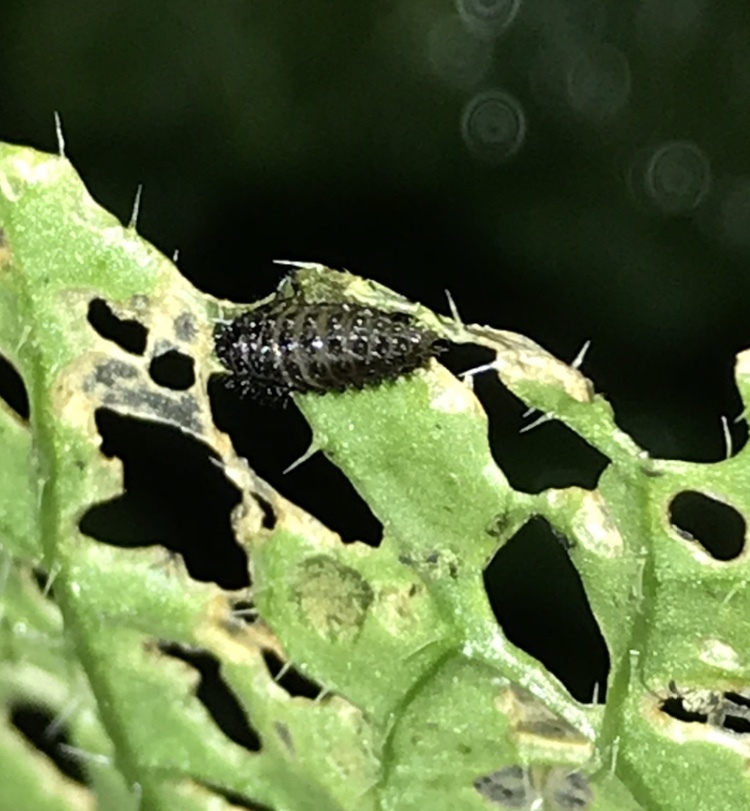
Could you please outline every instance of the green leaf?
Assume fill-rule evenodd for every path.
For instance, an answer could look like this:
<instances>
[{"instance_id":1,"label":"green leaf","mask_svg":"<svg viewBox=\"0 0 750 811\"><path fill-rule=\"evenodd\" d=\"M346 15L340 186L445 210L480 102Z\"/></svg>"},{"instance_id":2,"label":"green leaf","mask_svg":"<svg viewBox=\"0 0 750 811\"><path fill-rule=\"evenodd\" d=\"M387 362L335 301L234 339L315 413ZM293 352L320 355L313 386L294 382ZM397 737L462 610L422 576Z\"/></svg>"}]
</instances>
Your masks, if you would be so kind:
<instances>
[{"instance_id":1,"label":"green leaf","mask_svg":"<svg viewBox=\"0 0 750 811\"><path fill-rule=\"evenodd\" d=\"M220 367L213 354L212 321L244 310L196 291L166 258L93 202L66 158L2 144L0 159L0 353L24 379L32 412L26 422L0 400L0 781L13 808L229 808L234 801L290 811L520 808L693 811L748 808L750 598L747 552L721 562L672 523L669 510L676 495L693 490L731 506L744 521L749 512L748 448L713 466L651 459L617 426L612 409L579 370L569 367L523 336L437 315L372 282L317 266L304 266L276 295L303 293L308 303L350 301L408 314L449 342L478 344L496 353L490 373L548 418L560 420L610 459L594 490L572 487L531 495L513 489L489 450L487 418L470 387L437 363L381 386L295 400L313 430L312 452L322 452L344 472L383 526L379 547L347 543L254 474L213 423L206 383ZM249 594L198 581L154 544L128 550L85 536L79 522L91 507L119 497L124 487L120 462L103 456L95 415L102 409L175 428L203 446L239 496L232 518L237 542L247 551L253 586ZM499 549L537 515L570 543L569 551L612 659L606 704L581 704L535 659L509 642L493 617L482 573ZM87 784L76 783L27 741L12 720L22 706L39 706L65 727ZM258 743L227 737L201 700L200 656L208 657ZM197 383L185 392L161 387L149 375L152 360L174 349L194 359ZM97 307L145 331L145 351L123 345L96 324ZM320 687L315 697L292 696L280 685L274 664L295 669ZM750 366L745 353L738 359L738 385L746 405L750 394ZM235 609L250 598L258 616L248 623Z\"/></svg>"}]
</instances>

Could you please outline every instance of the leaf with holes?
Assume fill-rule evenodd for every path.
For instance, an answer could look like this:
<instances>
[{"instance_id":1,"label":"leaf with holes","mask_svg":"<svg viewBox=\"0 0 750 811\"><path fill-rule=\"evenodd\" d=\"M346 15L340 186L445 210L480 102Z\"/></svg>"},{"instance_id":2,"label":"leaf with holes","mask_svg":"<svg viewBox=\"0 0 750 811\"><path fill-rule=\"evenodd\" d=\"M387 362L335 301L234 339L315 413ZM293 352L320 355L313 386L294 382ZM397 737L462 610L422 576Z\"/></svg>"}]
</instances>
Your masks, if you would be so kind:
<instances>
[{"instance_id":1,"label":"leaf with holes","mask_svg":"<svg viewBox=\"0 0 750 811\"><path fill-rule=\"evenodd\" d=\"M312 447L344 473L380 525L376 543L344 543L338 533L279 493L294 481L280 477L277 490L235 452L217 405L213 324L247 310L196 292L168 260L92 202L67 160L11 146L0 146L0 482L0 783L13 808L246 808L309 811L444 809L744 809L750 800L744 768L750 743L750 615L745 517L748 513L747 449L712 466L651 459L616 425L611 408L585 377L522 336L437 315L372 282L317 266L304 266L258 307L301 294L308 323L321 303L392 313L445 344L482 347L491 357L478 374L497 375L514 395L576 433L608 461L594 487L569 486L530 493L512 487L490 448L488 416L470 387L435 360L386 382L336 393L294 395L312 433ZM736 377L745 402L750 396L749 356L740 355ZM240 403L244 423L263 420L255 405ZM294 357L296 372L314 372L315 358ZM255 442L282 443L282 432L258 431ZM528 627L559 629L543 646Z\"/></svg>"}]
</instances>

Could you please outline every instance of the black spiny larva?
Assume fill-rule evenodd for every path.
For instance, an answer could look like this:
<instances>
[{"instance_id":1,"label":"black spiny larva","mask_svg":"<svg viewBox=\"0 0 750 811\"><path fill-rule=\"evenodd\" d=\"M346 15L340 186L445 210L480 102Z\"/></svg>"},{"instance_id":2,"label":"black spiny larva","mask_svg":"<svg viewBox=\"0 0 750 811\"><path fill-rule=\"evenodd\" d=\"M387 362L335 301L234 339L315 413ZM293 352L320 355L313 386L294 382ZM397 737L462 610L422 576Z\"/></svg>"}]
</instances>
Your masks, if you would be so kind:
<instances>
[{"instance_id":1,"label":"black spiny larva","mask_svg":"<svg viewBox=\"0 0 750 811\"><path fill-rule=\"evenodd\" d=\"M440 352L437 334L419 326L410 315L349 303L328 303L308 304L293 299L264 305L243 314L231 321L218 323L215 330L216 355L231 374L229 384L239 388L241 393L266 402L283 401L293 393L323 393L380 384L411 372L426 365L429 359Z\"/></svg>"}]
</instances>

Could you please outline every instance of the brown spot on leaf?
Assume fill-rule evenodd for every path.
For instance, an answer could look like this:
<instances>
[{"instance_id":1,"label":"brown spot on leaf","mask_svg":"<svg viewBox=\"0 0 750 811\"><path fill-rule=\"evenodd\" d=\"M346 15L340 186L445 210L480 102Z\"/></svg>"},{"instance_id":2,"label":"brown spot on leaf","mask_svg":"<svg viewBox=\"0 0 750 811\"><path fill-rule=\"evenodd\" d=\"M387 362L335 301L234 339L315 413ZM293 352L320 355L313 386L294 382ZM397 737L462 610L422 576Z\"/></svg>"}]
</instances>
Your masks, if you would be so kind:
<instances>
[{"instance_id":1,"label":"brown spot on leaf","mask_svg":"<svg viewBox=\"0 0 750 811\"><path fill-rule=\"evenodd\" d=\"M359 634L374 596L372 589L360 573L329 556L319 555L305 559L299 566L292 591L304 617L321 636L330 640L353 641Z\"/></svg>"}]
</instances>

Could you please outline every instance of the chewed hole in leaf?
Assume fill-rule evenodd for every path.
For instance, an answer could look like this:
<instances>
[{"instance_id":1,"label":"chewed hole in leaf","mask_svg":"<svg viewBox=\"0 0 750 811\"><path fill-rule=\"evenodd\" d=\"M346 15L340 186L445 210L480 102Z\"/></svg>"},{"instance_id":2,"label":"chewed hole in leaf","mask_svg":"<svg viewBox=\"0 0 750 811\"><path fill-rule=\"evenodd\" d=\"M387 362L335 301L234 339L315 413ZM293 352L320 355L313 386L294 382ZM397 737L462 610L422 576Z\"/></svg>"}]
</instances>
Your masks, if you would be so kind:
<instances>
[{"instance_id":1,"label":"chewed hole in leaf","mask_svg":"<svg viewBox=\"0 0 750 811\"><path fill-rule=\"evenodd\" d=\"M246 459L255 472L287 498L313 515L341 536L344 542L361 541L371 546L378 546L382 537L382 526L342 472L319 452L306 459L287 473L283 472L306 453L312 440L310 428L294 404L290 402L285 408L261 405L226 388L220 375L214 375L209 383L209 393L213 417L217 428L228 433L238 454Z\"/></svg>"},{"instance_id":2,"label":"chewed hole in leaf","mask_svg":"<svg viewBox=\"0 0 750 811\"><path fill-rule=\"evenodd\" d=\"M746 708L750 713L750 689L742 692L729 691L725 693L726 698L739 706Z\"/></svg>"},{"instance_id":3,"label":"chewed hole in leaf","mask_svg":"<svg viewBox=\"0 0 750 811\"><path fill-rule=\"evenodd\" d=\"M30 416L30 408L28 394L23 379L13 364L0 354L0 397L21 420L28 421Z\"/></svg>"},{"instance_id":4,"label":"chewed hole in leaf","mask_svg":"<svg viewBox=\"0 0 750 811\"><path fill-rule=\"evenodd\" d=\"M26 702L17 702L11 706L10 721L29 742L52 761L62 774L80 784L88 786L88 778L80 762L66 748L70 743L67 725L60 722L59 718L42 705Z\"/></svg>"},{"instance_id":5,"label":"chewed hole in leaf","mask_svg":"<svg viewBox=\"0 0 750 811\"><path fill-rule=\"evenodd\" d=\"M40 593L46 598L50 599L54 599L54 575L39 567L34 567L31 571L34 582L38 588Z\"/></svg>"},{"instance_id":6,"label":"chewed hole in leaf","mask_svg":"<svg viewBox=\"0 0 750 811\"><path fill-rule=\"evenodd\" d=\"M263 657L270 674L275 681L292 696L299 696L315 700L325 692L324 688L316 682L308 678L297 669L289 663L284 663L272 650L263 650Z\"/></svg>"},{"instance_id":7,"label":"chewed hole in leaf","mask_svg":"<svg viewBox=\"0 0 750 811\"><path fill-rule=\"evenodd\" d=\"M746 420L735 421L734 417L742 412L744 407L735 381L731 353L727 347L720 355L673 352L673 361L667 364L655 358L650 360L651 369L634 376L629 370L626 376L628 392L619 393L617 381L608 381L606 372L598 376L599 386L609 392L616 409L618 425L652 456L704 463L720 462L739 453L747 443L748 427ZM683 360L676 359L682 353Z\"/></svg>"},{"instance_id":8,"label":"chewed hole in leaf","mask_svg":"<svg viewBox=\"0 0 750 811\"><path fill-rule=\"evenodd\" d=\"M276 526L277 518L274 510L272 504L256 493L253 496L257 503L260 507L263 514L262 524L264 529L272 530Z\"/></svg>"},{"instance_id":9,"label":"chewed hole in leaf","mask_svg":"<svg viewBox=\"0 0 750 811\"><path fill-rule=\"evenodd\" d=\"M217 785L202 781L195 781L200 785L221 797L229 803L233 807L248 809L248 811L276 811L269 806L262 804L256 802L244 795Z\"/></svg>"},{"instance_id":10,"label":"chewed hole in leaf","mask_svg":"<svg viewBox=\"0 0 750 811\"><path fill-rule=\"evenodd\" d=\"M750 734L750 718L746 716L736 716L729 713L724 720L723 727L729 731L746 735Z\"/></svg>"},{"instance_id":11,"label":"chewed hole in leaf","mask_svg":"<svg viewBox=\"0 0 750 811\"><path fill-rule=\"evenodd\" d=\"M129 353L137 355L143 355L147 347L148 330L139 321L122 319L115 314L107 302L98 298L90 302L88 312L88 321L97 333L103 338L113 342Z\"/></svg>"},{"instance_id":12,"label":"chewed hole in leaf","mask_svg":"<svg viewBox=\"0 0 750 811\"><path fill-rule=\"evenodd\" d=\"M729 561L735 559L742 553L745 543L746 522L742 515L733 507L696 491L683 491L674 497L669 506L670 522L677 533L684 539L697 542L714 558L721 561Z\"/></svg>"},{"instance_id":13,"label":"chewed hole in leaf","mask_svg":"<svg viewBox=\"0 0 750 811\"><path fill-rule=\"evenodd\" d=\"M278 486L292 500L339 534L344 542L360 541L372 547L378 547L382 539L383 527L343 473L321 453L317 453L287 474Z\"/></svg>"},{"instance_id":14,"label":"chewed hole in leaf","mask_svg":"<svg viewBox=\"0 0 750 811\"><path fill-rule=\"evenodd\" d=\"M473 376L473 390L488 416L489 428L488 436L493 457L505 474L513 487L526 492L537 493L545 489L575 486L591 489L595 487L601 473L609 462L607 458L558 420L550 420L528 430L523 430L541 416L540 412L527 413L528 407L502 384L494 371L490 370ZM453 347L438 359L459 377L461 373L493 361L496 355L486 348L461 345Z\"/></svg>"},{"instance_id":15,"label":"chewed hole in leaf","mask_svg":"<svg viewBox=\"0 0 750 811\"><path fill-rule=\"evenodd\" d=\"M242 704L221 676L219 661L209 654L188 649L175 643L160 641L157 646L162 653L185 662L200 673L200 681L195 695L205 707L217 725L228 738L244 748L254 752L260 751L261 743L257 733L250 724Z\"/></svg>"},{"instance_id":16,"label":"chewed hole in leaf","mask_svg":"<svg viewBox=\"0 0 750 811\"><path fill-rule=\"evenodd\" d=\"M709 689L680 688L672 681L669 686L669 695L661 701L660 707L661 711L673 718L684 723L696 723L719 727L737 734L750 734L750 701L743 695L735 693Z\"/></svg>"},{"instance_id":17,"label":"chewed hole in leaf","mask_svg":"<svg viewBox=\"0 0 750 811\"><path fill-rule=\"evenodd\" d=\"M246 624L251 625L255 623L258 617L258 610L254 603L250 600L236 600L231 603L232 613L232 617L237 619Z\"/></svg>"},{"instance_id":18,"label":"chewed hole in leaf","mask_svg":"<svg viewBox=\"0 0 750 811\"><path fill-rule=\"evenodd\" d=\"M539 660L560 679L575 698L582 702L604 702L610 663L606 644L591 609L579 575L569 558L564 545L543 519L537 518L529 522L497 552L484 573L485 586L497 621L510 641Z\"/></svg>"},{"instance_id":19,"label":"chewed hole in leaf","mask_svg":"<svg viewBox=\"0 0 750 811\"><path fill-rule=\"evenodd\" d=\"M706 711L702 712L697 709L688 708L681 696L676 695L664 700L661 705L661 710L674 719L687 723L708 723L708 714Z\"/></svg>"},{"instance_id":20,"label":"chewed hole in leaf","mask_svg":"<svg viewBox=\"0 0 750 811\"><path fill-rule=\"evenodd\" d=\"M724 695L726 702L726 714L724 722L724 728L740 734L750 734L750 695L744 693L726 692Z\"/></svg>"},{"instance_id":21,"label":"chewed hole in leaf","mask_svg":"<svg viewBox=\"0 0 750 811\"><path fill-rule=\"evenodd\" d=\"M213 462L208 448L197 440L170 426L122 416L101 408L96 413L96 423L103 438L102 450L107 456L120 458L124 466L124 493L115 499L95 505L86 512L80 523L81 532L100 541L123 547L133 547L159 544L183 557L188 571L197 580L216 583L226 589L240 589L249 586L247 554L236 542L230 523L230 513L240 500L240 494Z\"/></svg>"},{"instance_id":22,"label":"chewed hole in leaf","mask_svg":"<svg viewBox=\"0 0 750 811\"><path fill-rule=\"evenodd\" d=\"M157 385L177 391L184 391L190 389L195 383L194 360L177 350L170 350L153 358L149 367L150 376Z\"/></svg>"}]
</instances>

